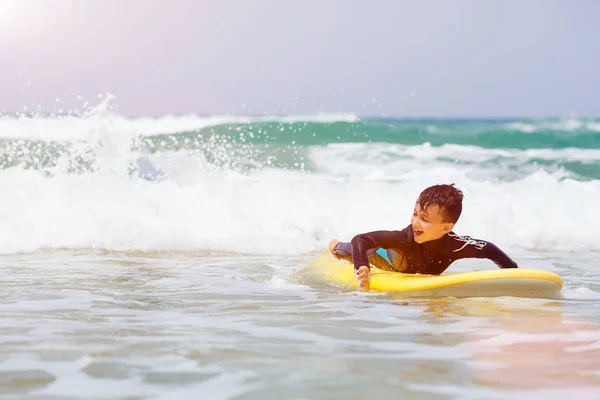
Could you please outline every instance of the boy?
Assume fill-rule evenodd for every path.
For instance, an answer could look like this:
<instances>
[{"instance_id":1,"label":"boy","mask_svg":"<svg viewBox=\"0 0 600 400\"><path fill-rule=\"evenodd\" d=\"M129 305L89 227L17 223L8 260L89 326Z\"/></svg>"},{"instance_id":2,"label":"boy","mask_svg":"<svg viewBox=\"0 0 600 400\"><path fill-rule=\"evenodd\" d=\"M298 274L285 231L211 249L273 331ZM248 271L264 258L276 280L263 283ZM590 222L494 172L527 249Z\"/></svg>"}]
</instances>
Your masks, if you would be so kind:
<instances>
[{"instance_id":1,"label":"boy","mask_svg":"<svg viewBox=\"0 0 600 400\"><path fill-rule=\"evenodd\" d=\"M439 275L447 269L452 262L465 258L484 258L492 260L501 268L517 268L517 264L501 250L492 243L457 235L451 231L461 214L462 208L463 193L452 185L443 185L430 186L422 192L416 201L410 225L400 231L376 231L355 236L350 243L344 243L332 238L329 244L329 251L337 258L352 261L358 278L360 288L367 288L370 277L370 263L382 269L406 273ZM387 260L379 254L378 249L387 249Z\"/></svg>"}]
</instances>

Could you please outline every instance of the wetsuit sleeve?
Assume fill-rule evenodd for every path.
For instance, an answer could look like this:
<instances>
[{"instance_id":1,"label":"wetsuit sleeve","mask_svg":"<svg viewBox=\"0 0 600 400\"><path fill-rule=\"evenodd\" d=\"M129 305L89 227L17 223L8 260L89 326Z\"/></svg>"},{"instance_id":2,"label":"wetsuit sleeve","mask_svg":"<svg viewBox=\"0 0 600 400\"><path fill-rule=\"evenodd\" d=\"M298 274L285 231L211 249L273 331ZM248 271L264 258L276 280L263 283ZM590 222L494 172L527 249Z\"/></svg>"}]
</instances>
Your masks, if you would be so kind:
<instances>
[{"instance_id":1,"label":"wetsuit sleeve","mask_svg":"<svg viewBox=\"0 0 600 400\"><path fill-rule=\"evenodd\" d=\"M477 258L488 259L494 262L499 268L518 268L517 263L511 259L508 255L491 242L487 242L482 240L472 239L468 237L461 237L461 242L457 243L458 247L454 250L452 252L456 259L469 258Z\"/></svg>"},{"instance_id":2,"label":"wetsuit sleeve","mask_svg":"<svg viewBox=\"0 0 600 400\"><path fill-rule=\"evenodd\" d=\"M369 266L367 251L373 249L382 248L386 249L395 248L402 248L407 242L408 244L410 226L400 231L375 231L357 235L351 240L354 268L356 269L364 265Z\"/></svg>"}]
</instances>

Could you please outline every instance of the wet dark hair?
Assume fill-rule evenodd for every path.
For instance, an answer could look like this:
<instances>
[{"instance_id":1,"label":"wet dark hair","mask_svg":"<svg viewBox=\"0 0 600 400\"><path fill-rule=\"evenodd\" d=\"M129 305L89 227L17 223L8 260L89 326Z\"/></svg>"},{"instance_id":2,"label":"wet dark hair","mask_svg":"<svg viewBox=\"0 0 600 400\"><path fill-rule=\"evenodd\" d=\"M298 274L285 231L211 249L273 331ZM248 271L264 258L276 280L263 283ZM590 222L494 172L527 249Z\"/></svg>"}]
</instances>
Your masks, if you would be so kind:
<instances>
[{"instance_id":1,"label":"wet dark hair","mask_svg":"<svg viewBox=\"0 0 600 400\"><path fill-rule=\"evenodd\" d=\"M438 205L444 222L449 222L456 223L460 216L462 211L462 205L463 195L462 191L454 186L454 184L439 184L427 188L421 192L417 201L422 209L425 210L431 206Z\"/></svg>"}]
</instances>

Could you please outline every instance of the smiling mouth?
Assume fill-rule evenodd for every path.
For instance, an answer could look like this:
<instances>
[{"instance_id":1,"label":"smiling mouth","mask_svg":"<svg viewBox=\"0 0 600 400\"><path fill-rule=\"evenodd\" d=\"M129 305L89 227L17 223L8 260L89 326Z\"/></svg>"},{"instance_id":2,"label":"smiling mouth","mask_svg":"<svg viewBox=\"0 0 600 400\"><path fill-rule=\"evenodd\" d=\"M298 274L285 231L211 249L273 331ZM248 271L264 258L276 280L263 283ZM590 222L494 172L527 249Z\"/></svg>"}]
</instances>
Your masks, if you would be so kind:
<instances>
[{"instance_id":1,"label":"smiling mouth","mask_svg":"<svg viewBox=\"0 0 600 400\"><path fill-rule=\"evenodd\" d=\"M423 232L418 230L414 230L414 235L417 236L421 235Z\"/></svg>"}]
</instances>

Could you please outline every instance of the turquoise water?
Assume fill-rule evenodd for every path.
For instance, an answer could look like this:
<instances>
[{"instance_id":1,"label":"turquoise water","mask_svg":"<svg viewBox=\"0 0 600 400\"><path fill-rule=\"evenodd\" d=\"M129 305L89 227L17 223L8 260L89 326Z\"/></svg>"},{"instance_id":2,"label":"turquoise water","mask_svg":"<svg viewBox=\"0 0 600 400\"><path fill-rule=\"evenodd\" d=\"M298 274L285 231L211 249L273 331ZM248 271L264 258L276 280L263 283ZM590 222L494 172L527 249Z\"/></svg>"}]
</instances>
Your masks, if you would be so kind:
<instances>
[{"instance_id":1,"label":"turquoise water","mask_svg":"<svg viewBox=\"0 0 600 400\"><path fill-rule=\"evenodd\" d=\"M325 122L305 121L253 121L246 123L228 123L201 129L196 132L181 132L177 135L185 138L204 137L215 135L226 136L250 143L267 143L307 145L324 145L334 143L390 143L408 145L416 145L428 142L435 146L451 144L476 146L484 148L536 149L543 148L557 149L569 147L592 149L600 147L600 120L590 119L559 120L555 119L540 120L482 119L397 119L364 118L357 120ZM166 138L159 135L158 140Z\"/></svg>"},{"instance_id":2,"label":"turquoise water","mask_svg":"<svg viewBox=\"0 0 600 400\"><path fill-rule=\"evenodd\" d=\"M566 398L597 399L600 395L600 280L599 276L600 120L575 118L532 120L399 120L360 118L354 115L287 116L283 117L181 116L126 118L101 107L86 114L47 116L0 116L0 320L0 392L3 398L26 399L124 398L303 399L389 398L442 399L539 399ZM454 182L465 194L464 212L454 231L494 242L524 267L546 269L560 274L566 282L561 300L503 298L455 299L403 299L383 294L347 291L308 276L304 267L334 237L344 240L366 230L403 228L408 224L416 196L429 184ZM496 267L488 260L463 260L450 267L449 273Z\"/></svg>"},{"instance_id":3,"label":"turquoise water","mask_svg":"<svg viewBox=\"0 0 600 400\"><path fill-rule=\"evenodd\" d=\"M169 126L164 133L158 125L149 134L132 139L130 149L162 153L183 150L199 152L212 164L251 168L270 166L287 169L300 169L304 171L319 171L311 161L310 152L317 148L351 143L364 150L375 144L385 144L401 149L409 149L426 144L438 150L436 160L441 162L474 164L472 160L453 155L447 148L462 149L480 155L484 166L508 167L514 170L527 167L550 171L564 171L575 179L600 179L600 165L596 152L600 147L600 120L591 119L503 120L416 120L343 118L339 121L302 120L298 118L267 119L257 118L242 121L217 122L207 125L198 121L197 128ZM7 168L15 166L38 169L53 167L60 160L68 159L72 171L94 170L94 143L82 153L82 148L71 141L53 140L52 135L47 139L37 139L19 136L18 122L5 116L3 120L14 122L16 132L8 132L8 138L1 139L0 144L5 150L0 158L0 166ZM372 156L382 158L402 158L402 155L383 151ZM85 127L81 133L72 128L74 137L85 139ZM136 126L134 120L129 128L135 132Z\"/></svg>"}]
</instances>

